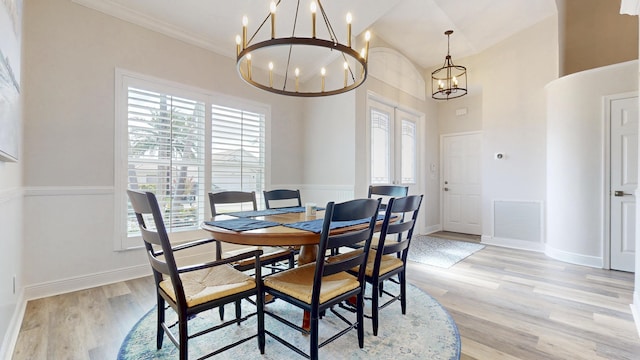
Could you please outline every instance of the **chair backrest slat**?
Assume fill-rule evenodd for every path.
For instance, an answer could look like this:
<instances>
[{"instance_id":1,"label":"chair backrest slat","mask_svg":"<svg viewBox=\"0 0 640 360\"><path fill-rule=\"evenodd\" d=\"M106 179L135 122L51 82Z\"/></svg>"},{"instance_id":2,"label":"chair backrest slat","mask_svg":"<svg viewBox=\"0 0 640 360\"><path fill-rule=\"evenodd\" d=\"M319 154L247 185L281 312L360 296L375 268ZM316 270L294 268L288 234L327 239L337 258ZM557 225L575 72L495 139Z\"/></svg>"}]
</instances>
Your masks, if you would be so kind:
<instances>
[{"instance_id":1,"label":"chair backrest slat","mask_svg":"<svg viewBox=\"0 0 640 360\"><path fill-rule=\"evenodd\" d=\"M390 185L369 185L368 196L370 199L374 195L379 195L395 197L406 197L408 194L408 186Z\"/></svg>"},{"instance_id":2,"label":"chair backrest slat","mask_svg":"<svg viewBox=\"0 0 640 360\"><path fill-rule=\"evenodd\" d=\"M153 230L147 230L146 228L140 227L141 235L143 240L148 243L159 246L163 245L162 244L162 240L159 233L157 231Z\"/></svg>"}]
</instances>

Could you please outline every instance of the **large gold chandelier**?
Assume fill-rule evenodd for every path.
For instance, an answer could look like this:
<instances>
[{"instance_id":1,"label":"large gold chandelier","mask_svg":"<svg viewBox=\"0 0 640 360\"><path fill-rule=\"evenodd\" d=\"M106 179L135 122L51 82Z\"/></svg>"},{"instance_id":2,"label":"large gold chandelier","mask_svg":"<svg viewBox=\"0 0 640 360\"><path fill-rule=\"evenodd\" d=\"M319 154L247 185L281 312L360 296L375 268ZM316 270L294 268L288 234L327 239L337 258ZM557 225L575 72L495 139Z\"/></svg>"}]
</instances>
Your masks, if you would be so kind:
<instances>
[{"instance_id":1,"label":"large gold chandelier","mask_svg":"<svg viewBox=\"0 0 640 360\"><path fill-rule=\"evenodd\" d=\"M245 15L242 20L242 35L236 36L237 70L241 78L249 84L263 90L282 95L309 97L325 96L339 94L355 89L363 83L367 76L367 64L370 35L368 30L365 35L365 44L360 53L351 47L351 13L346 14L347 40L346 45L339 42L322 4L320 0L311 1L309 8L310 12L309 17L311 23L304 28L310 31L310 36L296 36L300 6L300 0L296 4L292 28L289 37L277 37L276 34L287 30L280 31L276 16L282 0L271 1L269 13L251 37L246 34L249 20ZM299 57L332 59L329 63L315 69L307 63L300 63ZM318 8L323 23L322 32L326 32L328 39L324 39L317 36L320 29L316 29L316 15ZM263 29L268 22L270 26L270 33ZM255 66L265 70L260 72L253 71ZM331 56L339 52L339 61ZM280 58L279 62L273 58ZM303 77L308 81L301 81Z\"/></svg>"}]
</instances>

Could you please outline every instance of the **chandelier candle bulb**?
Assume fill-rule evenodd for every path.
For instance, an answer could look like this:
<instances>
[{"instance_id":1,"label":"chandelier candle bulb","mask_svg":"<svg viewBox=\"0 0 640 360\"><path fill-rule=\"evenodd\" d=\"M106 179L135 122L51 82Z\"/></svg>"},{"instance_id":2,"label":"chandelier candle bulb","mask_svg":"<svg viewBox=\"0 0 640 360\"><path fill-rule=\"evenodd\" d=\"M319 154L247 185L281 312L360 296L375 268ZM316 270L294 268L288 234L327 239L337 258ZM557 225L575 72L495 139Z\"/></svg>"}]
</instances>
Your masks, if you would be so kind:
<instances>
[{"instance_id":1,"label":"chandelier candle bulb","mask_svg":"<svg viewBox=\"0 0 640 360\"><path fill-rule=\"evenodd\" d=\"M268 66L269 66L269 86L272 87L273 87L273 69L274 67L273 62L270 62Z\"/></svg>"},{"instance_id":2,"label":"chandelier candle bulb","mask_svg":"<svg viewBox=\"0 0 640 360\"><path fill-rule=\"evenodd\" d=\"M299 68L296 68L295 71L295 91L298 92L299 92Z\"/></svg>"},{"instance_id":3,"label":"chandelier candle bulb","mask_svg":"<svg viewBox=\"0 0 640 360\"><path fill-rule=\"evenodd\" d=\"M247 75L250 80L252 77L252 73L251 58L251 54L247 54L246 58L247 60Z\"/></svg>"},{"instance_id":4,"label":"chandelier candle bulb","mask_svg":"<svg viewBox=\"0 0 640 360\"><path fill-rule=\"evenodd\" d=\"M271 19L271 38L274 39L275 37L275 18L276 8L276 4L273 0L270 5Z\"/></svg>"},{"instance_id":5,"label":"chandelier candle bulb","mask_svg":"<svg viewBox=\"0 0 640 360\"><path fill-rule=\"evenodd\" d=\"M312 1L310 5L310 9L312 17L312 38L316 38L316 13L317 9L315 1Z\"/></svg>"},{"instance_id":6,"label":"chandelier candle bulb","mask_svg":"<svg viewBox=\"0 0 640 360\"><path fill-rule=\"evenodd\" d=\"M347 87L348 73L348 63L345 61L343 65L344 67L344 87Z\"/></svg>"},{"instance_id":7,"label":"chandelier candle bulb","mask_svg":"<svg viewBox=\"0 0 640 360\"><path fill-rule=\"evenodd\" d=\"M241 51L241 45L242 39L241 41L240 35L237 35L236 38L237 54L238 57Z\"/></svg>"},{"instance_id":8,"label":"chandelier candle bulb","mask_svg":"<svg viewBox=\"0 0 640 360\"><path fill-rule=\"evenodd\" d=\"M326 69L323 67L321 70L321 91L324 92L325 88L325 81Z\"/></svg>"},{"instance_id":9,"label":"chandelier candle bulb","mask_svg":"<svg viewBox=\"0 0 640 360\"><path fill-rule=\"evenodd\" d=\"M247 16L243 16L242 22L243 26L242 31L242 49L245 49L247 45L247 30L248 20Z\"/></svg>"},{"instance_id":10,"label":"chandelier candle bulb","mask_svg":"<svg viewBox=\"0 0 640 360\"><path fill-rule=\"evenodd\" d=\"M369 60L368 59L368 55L369 43L371 38L371 34L370 31L367 31L365 34L365 56L365 61Z\"/></svg>"},{"instance_id":11,"label":"chandelier candle bulb","mask_svg":"<svg viewBox=\"0 0 640 360\"><path fill-rule=\"evenodd\" d=\"M347 13L346 17L347 27L347 46L350 47L351 47L351 34L352 28L351 30L352 17L351 13Z\"/></svg>"}]
</instances>

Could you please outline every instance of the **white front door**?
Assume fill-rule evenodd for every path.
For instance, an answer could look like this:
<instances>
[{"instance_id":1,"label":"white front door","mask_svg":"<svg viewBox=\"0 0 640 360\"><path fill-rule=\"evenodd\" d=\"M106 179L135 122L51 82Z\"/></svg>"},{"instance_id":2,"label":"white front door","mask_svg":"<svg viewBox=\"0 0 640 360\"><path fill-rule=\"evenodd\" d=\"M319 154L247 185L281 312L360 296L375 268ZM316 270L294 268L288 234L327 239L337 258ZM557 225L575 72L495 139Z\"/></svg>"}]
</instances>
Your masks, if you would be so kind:
<instances>
[{"instance_id":1,"label":"white front door","mask_svg":"<svg viewBox=\"0 0 640 360\"><path fill-rule=\"evenodd\" d=\"M636 217L636 206L635 191L638 185L638 97L631 97L610 100L611 168L610 211L610 265L611 269L634 272L635 267L634 263L635 253L636 231L635 227Z\"/></svg>"},{"instance_id":2,"label":"white front door","mask_svg":"<svg viewBox=\"0 0 640 360\"><path fill-rule=\"evenodd\" d=\"M481 133L449 135L442 136L442 159L443 175L442 179L443 219L443 230L462 233L481 235L482 231L481 218Z\"/></svg>"},{"instance_id":3,"label":"white front door","mask_svg":"<svg viewBox=\"0 0 640 360\"><path fill-rule=\"evenodd\" d=\"M410 195L421 193L419 186L420 181L419 176L420 172L418 167L420 150L420 115L370 98L368 102L368 113L370 140L370 185L397 185L408 186Z\"/></svg>"}]
</instances>

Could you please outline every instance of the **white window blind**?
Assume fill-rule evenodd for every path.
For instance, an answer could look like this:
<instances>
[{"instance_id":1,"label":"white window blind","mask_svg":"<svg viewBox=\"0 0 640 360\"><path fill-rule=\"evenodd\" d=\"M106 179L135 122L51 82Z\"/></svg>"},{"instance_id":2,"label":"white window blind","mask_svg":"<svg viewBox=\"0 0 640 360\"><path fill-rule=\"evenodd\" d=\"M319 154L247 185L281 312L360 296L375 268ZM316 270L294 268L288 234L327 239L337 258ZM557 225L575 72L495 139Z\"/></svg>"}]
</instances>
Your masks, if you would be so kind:
<instances>
[{"instance_id":1,"label":"white window blind","mask_svg":"<svg viewBox=\"0 0 640 360\"><path fill-rule=\"evenodd\" d=\"M128 125L128 188L154 192L163 211L164 222L169 232L197 229L204 218L205 196L204 192L205 162L204 158L205 148L205 103L167 94L128 87L127 105ZM139 234L138 225L130 205L127 212L127 232L131 237Z\"/></svg>"},{"instance_id":2,"label":"white window blind","mask_svg":"<svg viewBox=\"0 0 640 360\"><path fill-rule=\"evenodd\" d=\"M212 115L211 157L212 191L255 191L258 204L262 204L262 192L265 187L265 115L258 113L222 106L212 105L211 110ZM241 207L227 210L246 210Z\"/></svg>"}]
</instances>

